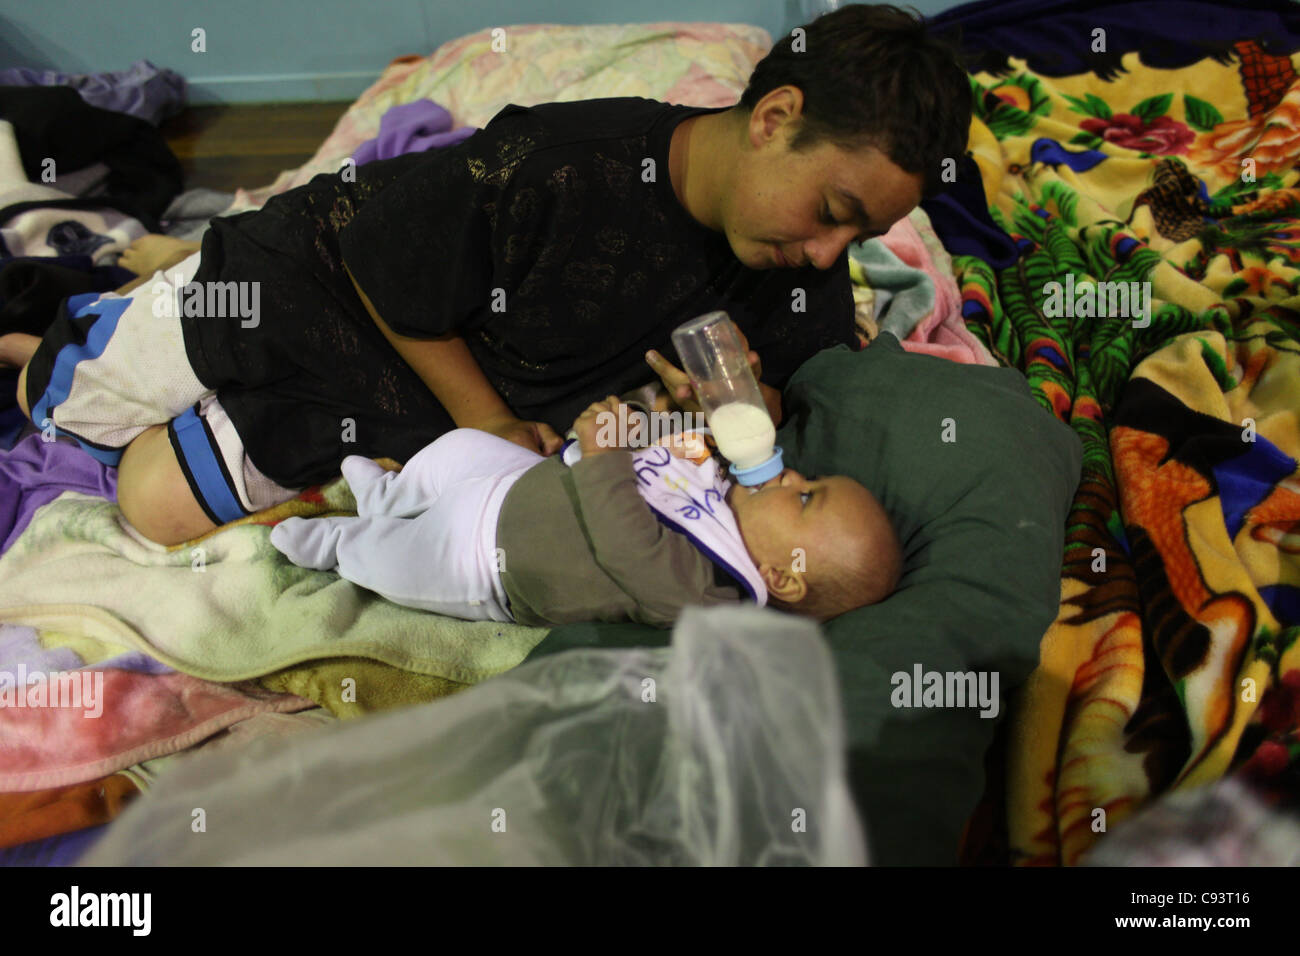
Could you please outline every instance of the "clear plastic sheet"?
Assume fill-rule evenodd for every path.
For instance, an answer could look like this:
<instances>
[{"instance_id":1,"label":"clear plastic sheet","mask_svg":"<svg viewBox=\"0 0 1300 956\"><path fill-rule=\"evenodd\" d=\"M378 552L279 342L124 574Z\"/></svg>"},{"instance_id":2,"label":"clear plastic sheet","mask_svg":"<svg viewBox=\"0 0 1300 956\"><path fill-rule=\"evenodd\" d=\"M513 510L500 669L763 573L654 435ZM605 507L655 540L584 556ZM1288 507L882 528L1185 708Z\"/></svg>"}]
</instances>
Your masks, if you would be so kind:
<instances>
[{"instance_id":1,"label":"clear plastic sheet","mask_svg":"<svg viewBox=\"0 0 1300 956\"><path fill-rule=\"evenodd\" d=\"M765 609L730 607L689 610L679 621L669 649L573 650L540 658L449 698L279 740L260 740L240 751L196 756L175 766L121 815L83 865L854 865L867 863L864 835L846 784L839 692L829 651L815 624ZM195 833L200 808L206 829Z\"/></svg>"}]
</instances>

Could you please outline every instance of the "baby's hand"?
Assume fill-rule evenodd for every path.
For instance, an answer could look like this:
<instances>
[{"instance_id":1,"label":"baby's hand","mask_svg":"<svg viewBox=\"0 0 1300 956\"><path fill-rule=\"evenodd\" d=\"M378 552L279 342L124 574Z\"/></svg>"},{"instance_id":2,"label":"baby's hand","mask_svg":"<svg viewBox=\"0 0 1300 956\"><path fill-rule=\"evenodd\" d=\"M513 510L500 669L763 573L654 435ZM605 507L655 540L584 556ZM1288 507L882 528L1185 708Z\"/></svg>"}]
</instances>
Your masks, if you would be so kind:
<instances>
[{"instance_id":1,"label":"baby's hand","mask_svg":"<svg viewBox=\"0 0 1300 956\"><path fill-rule=\"evenodd\" d=\"M584 458L593 455L619 449L624 445L618 438L626 435L627 429L619 427L621 421L625 421L630 409L621 403L616 396L610 395L603 400L592 404L575 421L574 428Z\"/></svg>"}]
</instances>

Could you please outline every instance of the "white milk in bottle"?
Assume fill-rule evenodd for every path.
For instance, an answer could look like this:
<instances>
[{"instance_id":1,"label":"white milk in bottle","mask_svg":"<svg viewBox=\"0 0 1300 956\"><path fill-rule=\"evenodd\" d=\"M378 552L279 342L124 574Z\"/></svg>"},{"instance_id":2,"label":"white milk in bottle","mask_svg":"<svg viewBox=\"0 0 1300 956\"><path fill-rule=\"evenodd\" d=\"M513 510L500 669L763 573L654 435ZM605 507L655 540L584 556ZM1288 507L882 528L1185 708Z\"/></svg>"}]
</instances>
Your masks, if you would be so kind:
<instances>
[{"instance_id":1,"label":"white milk in bottle","mask_svg":"<svg viewBox=\"0 0 1300 956\"><path fill-rule=\"evenodd\" d=\"M731 402L715 409L709 417L709 424L720 453L738 469L746 469L762 463L772 457L776 436L774 423L765 408L760 408L746 402Z\"/></svg>"}]
</instances>

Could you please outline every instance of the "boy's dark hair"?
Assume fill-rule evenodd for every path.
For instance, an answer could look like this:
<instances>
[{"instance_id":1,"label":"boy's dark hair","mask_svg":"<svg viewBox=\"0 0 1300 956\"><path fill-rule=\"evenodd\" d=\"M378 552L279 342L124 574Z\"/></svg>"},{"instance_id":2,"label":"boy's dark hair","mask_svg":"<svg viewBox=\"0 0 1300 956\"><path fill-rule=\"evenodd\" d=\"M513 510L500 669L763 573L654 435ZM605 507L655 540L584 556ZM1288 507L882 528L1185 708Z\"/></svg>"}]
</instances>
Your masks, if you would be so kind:
<instances>
[{"instance_id":1,"label":"boy's dark hair","mask_svg":"<svg viewBox=\"0 0 1300 956\"><path fill-rule=\"evenodd\" d=\"M925 199L944 190L942 160L951 158L956 161L965 154L972 114L972 90L955 46L930 32L920 14L889 5L852 4L827 14L802 27L805 33L802 52L793 52L794 34L786 35L755 67L739 105L750 110L769 92L789 83L803 91L802 121L790 147L801 152L827 141L850 152L870 146L878 149L904 171L922 174Z\"/></svg>"}]
</instances>

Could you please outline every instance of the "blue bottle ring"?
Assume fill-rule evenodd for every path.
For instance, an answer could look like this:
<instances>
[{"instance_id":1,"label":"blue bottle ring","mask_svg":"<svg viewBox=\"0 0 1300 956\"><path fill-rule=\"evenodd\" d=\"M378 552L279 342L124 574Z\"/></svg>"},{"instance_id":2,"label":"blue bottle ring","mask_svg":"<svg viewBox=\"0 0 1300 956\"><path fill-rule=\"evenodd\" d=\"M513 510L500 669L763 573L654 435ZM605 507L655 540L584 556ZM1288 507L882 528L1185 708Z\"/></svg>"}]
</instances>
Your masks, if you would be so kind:
<instances>
[{"instance_id":1,"label":"blue bottle ring","mask_svg":"<svg viewBox=\"0 0 1300 956\"><path fill-rule=\"evenodd\" d=\"M582 458L582 453L580 444L577 438L570 432L561 448L559 455L566 466L571 467Z\"/></svg>"},{"instance_id":2,"label":"blue bottle ring","mask_svg":"<svg viewBox=\"0 0 1300 956\"><path fill-rule=\"evenodd\" d=\"M764 462L746 469L737 469L733 464L729 470L738 483L744 486L752 486L759 485L781 474L784 469L783 458L783 452L780 446L776 446L771 457Z\"/></svg>"}]
</instances>

